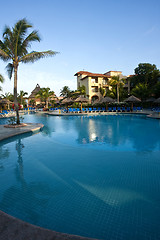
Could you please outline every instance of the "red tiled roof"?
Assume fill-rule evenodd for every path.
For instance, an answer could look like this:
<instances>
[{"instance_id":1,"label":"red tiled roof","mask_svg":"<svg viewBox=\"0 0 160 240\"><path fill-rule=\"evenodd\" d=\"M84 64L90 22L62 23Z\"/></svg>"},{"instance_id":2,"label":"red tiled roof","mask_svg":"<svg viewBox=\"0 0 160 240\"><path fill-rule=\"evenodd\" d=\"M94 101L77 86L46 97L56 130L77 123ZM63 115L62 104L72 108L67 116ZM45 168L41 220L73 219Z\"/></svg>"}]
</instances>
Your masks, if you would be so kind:
<instances>
[{"instance_id":1,"label":"red tiled roof","mask_svg":"<svg viewBox=\"0 0 160 240\"><path fill-rule=\"evenodd\" d=\"M74 76L76 76L80 74L81 75L90 73L91 75L91 72L85 71L81 71L77 72Z\"/></svg>"},{"instance_id":2,"label":"red tiled roof","mask_svg":"<svg viewBox=\"0 0 160 240\"><path fill-rule=\"evenodd\" d=\"M85 71L81 71L77 72L74 76L81 75L86 75L81 79L83 79L89 76L92 77L107 77L105 78L111 77L111 76L103 74L93 73Z\"/></svg>"},{"instance_id":3,"label":"red tiled roof","mask_svg":"<svg viewBox=\"0 0 160 240\"><path fill-rule=\"evenodd\" d=\"M107 72L105 73L116 72L121 72L122 74L122 71L111 71L113 70Z\"/></svg>"}]
</instances>

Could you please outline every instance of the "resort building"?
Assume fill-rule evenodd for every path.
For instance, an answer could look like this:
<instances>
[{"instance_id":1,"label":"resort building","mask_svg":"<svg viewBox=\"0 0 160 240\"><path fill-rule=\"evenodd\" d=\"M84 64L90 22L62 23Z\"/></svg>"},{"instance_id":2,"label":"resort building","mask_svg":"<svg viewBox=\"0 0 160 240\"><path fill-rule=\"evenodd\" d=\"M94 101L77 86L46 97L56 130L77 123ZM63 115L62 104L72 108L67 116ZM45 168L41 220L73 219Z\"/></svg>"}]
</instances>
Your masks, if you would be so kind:
<instances>
[{"instance_id":1,"label":"resort building","mask_svg":"<svg viewBox=\"0 0 160 240\"><path fill-rule=\"evenodd\" d=\"M102 97L101 93L100 92L100 88L111 89L112 87L108 84L110 80L111 80L113 76L120 76L120 80L122 78L128 78L125 76L123 76L121 71L109 71L103 74L87 72L88 71L79 71L73 76L77 76L77 89L82 86L84 85L86 89L86 95L88 96L89 100L93 102L94 101L97 99L101 99ZM126 85L124 87L128 88L128 84L124 84Z\"/></svg>"}]
</instances>

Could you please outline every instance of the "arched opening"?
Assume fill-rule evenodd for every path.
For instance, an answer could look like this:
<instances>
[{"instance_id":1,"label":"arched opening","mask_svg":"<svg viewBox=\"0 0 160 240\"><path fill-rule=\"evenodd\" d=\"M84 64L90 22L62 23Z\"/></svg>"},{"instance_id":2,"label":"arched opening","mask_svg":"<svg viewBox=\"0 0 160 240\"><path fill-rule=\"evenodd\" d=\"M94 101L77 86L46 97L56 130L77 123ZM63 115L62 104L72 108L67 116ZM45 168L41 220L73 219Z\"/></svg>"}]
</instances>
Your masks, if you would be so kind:
<instances>
[{"instance_id":1,"label":"arched opening","mask_svg":"<svg viewBox=\"0 0 160 240\"><path fill-rule=\"evenodd\" d=\"M99 100L99 97L96 95L95 95L91 97L91 102L92 104L95 100Z\"/></svg>"}]
</instances>

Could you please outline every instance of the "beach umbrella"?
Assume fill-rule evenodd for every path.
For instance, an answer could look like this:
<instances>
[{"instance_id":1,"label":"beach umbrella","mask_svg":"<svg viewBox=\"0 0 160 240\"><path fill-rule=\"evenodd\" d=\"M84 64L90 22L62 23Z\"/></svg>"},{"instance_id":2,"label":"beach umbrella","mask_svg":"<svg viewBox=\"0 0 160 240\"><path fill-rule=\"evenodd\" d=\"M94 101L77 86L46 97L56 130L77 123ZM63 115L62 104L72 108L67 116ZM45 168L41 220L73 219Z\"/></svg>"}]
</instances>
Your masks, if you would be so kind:
<instances>
[{"instance_id":1,"label":"beach umbrella","mask_svg":"<svg viewBox=\"0 0 160 240\"><path fill-rule=\"evenodd\" d=\"M63 99L61 103L64 104L68 104L73 103L73 100L70 98L67 98Z\"/></svg>"},{"instance_id":2,"label":"beach umbrella","mask_svg":"<svg viewBox=\"0 0 160 240\"><path fill-rule=\"evenodd\" d=\"M154 102L156 99L153 97L152 97L148 99L147 98L146 102Z\"/></svg>"},{"instance_id":3,"label":"beach umbrella","mask_svg":"<svg viewBox=\"0 0 160 240\"><path fill-rule=\"evenodd\" d=\"M98 99L97 99L91 104L94 105L101 103L102 102Z\"/></svg>"},{"instance_id":4,"label":"beach umbrella","mask_svg":"<svg viewBox=\"0 0 160 240\"><path fill-rule=\"evenodd\" d=\"M156 103L160 103L160 98L159 98L154 101Z\"/></svg>"},{"instance_id":5,"label":"beach umbrella","mask_svg":"<svg viewBox=\"0 0 160 240\"><path fill-rule=\"evenodd\" d=\"M12 104L12 102L7 99L3 98L5 99L0 99L0 103L1 105L5 104L3 105L8 105L8 109L9 108L9 104Z\"/></svg>"},{"instance_id":6,"label":"beach umbrella","mask_svg":"<svg viewBox=\"0 0 160 240\"><path fill-rule=\"evenodd\" d=\"M106 112L108 109L108 103L116 102L115 101L113 98L109 97L105 97L99 102L104 103L106 103Z\"/></svg>"},{"instance_id":7,"label":"beach umbrella","mask_svg":"<svg viewBox=\"0 0 160 240\"><path fill-rule=\"evenodd\" d=\"M124 100L124 102L130 102L131 104L131 108L133 111L133 103L140 102L141 102L141 100L133 95Z\"/></svg>"},{"instance_id":8,"label":"beach umbrella","mask_svg":"<svg viewBox=\"0 0 160 240\"><path fill-rule=\"evenodd\" d=\"M74 102L71 98L66 98L64 99L63 99L61 103L66 105L67 109L68 112L68 105Z\"/></svg>"},{"instance_id":9,"label":"beach umbrella","mask_svg":"<svg viewBox=\"0 0 160 240\"><path fill-rule=\"evenodd\" d=\"M84 97L81 96L79 97L75 100L75 102L79 102L81 105L81 112L82 110L82 103L87 102L90 100Z\"/></svg>"}]
</instances>

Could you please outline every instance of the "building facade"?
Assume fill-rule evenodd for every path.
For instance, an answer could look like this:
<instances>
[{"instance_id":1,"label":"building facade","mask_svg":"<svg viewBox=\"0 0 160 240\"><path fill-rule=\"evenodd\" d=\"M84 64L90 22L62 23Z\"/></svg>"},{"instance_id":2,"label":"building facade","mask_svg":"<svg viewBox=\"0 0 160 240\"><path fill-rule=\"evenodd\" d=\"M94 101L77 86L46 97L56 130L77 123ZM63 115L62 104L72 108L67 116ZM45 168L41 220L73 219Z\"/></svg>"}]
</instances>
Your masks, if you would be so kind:
<instances>
[{"instance_id":1,"label":"building facade","mask_svg":"<svg viewBox=\"0 0 160 240\"><path fill-rule=\"evenodd\" d=\"M123 76L121 71L109 71L103 74L93 73L85 71L79 71L73 76L77 76L77 89L82 86L84 85L86 89L86 95L88 96L89 100L93 102L94 101L97 99L101 100L102 96L100 92L100 88L110 89L113 87L109 86L109 82L112 78L114 76L120 76L120 80L122 78L128 78L125 76ZM125 87L128 87L126 84Z\"/></svg>"}]
</instances>

